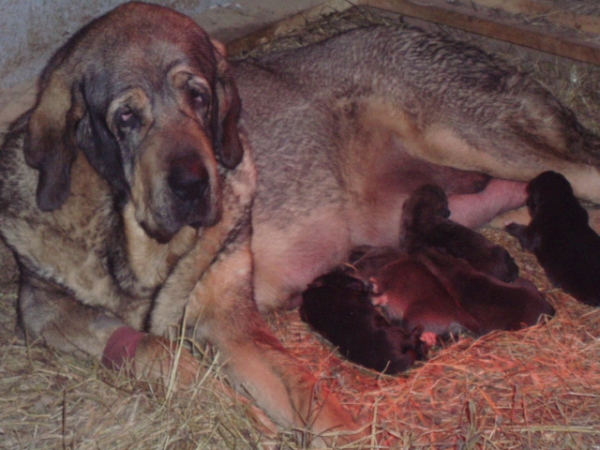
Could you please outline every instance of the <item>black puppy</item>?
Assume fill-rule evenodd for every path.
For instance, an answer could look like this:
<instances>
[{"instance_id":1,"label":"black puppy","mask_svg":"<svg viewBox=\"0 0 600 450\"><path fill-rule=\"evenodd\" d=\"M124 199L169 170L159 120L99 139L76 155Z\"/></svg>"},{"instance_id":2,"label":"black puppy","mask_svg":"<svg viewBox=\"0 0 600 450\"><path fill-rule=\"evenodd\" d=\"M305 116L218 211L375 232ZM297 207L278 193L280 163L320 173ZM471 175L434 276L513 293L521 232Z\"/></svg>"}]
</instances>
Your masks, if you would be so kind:
<instances>
[{"instance_id":1,"label":"black puppy","mask_svg":"<svg viewBox=\"0 0 600 450\"><path fill-rule=\"evenodd\" d=\"M433 185L426 185L416 190L405 202L403 208L402 238L405 249L410 253L422 248L431 247L442 248L455 257L462 258L469 262L475 269L495 277L506 282L512 282L518 277L519 269L507 250L500 246L494 244L482 235L449 219L450 213L447 196L440 187Z\"/></svg>"},{"instance_id":2,"label":"black puppy","mask_svg":"<svg viewBox=\"0 0 600 450\"><path fill-rule=\"evenodd\" d=\"M399 326L392 324L378 312L369 299L369 291L362 281L341 272L331 272L316 279L303 294L303 302L300 308L301 319L339 348L340 353L353 362L375 370L389 374L395 374L406 370L418 359L423 359L427 351L425 344L419 340L419 332L409 333Z\"/></svg>"},{"instance_id":3,"label":"black puppy","mask_svg":"<svg viewBox=\"0 0 600 450\"><path fill-rule=\"evenodd\" d=\"M540 174L527 185L528 196L527 205L531 218L530 224L526 226L513 223L506 226L506 231L517 238L524 249L534 253L549 279L554 285L561 288L578 300L589 305L600 306L600 238L588 224L588 213L580 204L574 194L570 184L563 175L551 171Z\"/></svg>"},{"instance_id":4,"label":"black puppy","mask_svg":"<svg viewBox=\"0 0 600 450\"><path fill-rule=\"evenodd\" d=\"M491 276L475 270L471 265L461 258L457 258L441 250L432 248L419 251L414 256L424 263L460 303L465 310L473 316L480 326L479 333L483 335L495 330L516 330L537 324L542 315L554 316L555 311L551 304L547 302L533 284L521 278L510 284Z\"/></svg>"}]
</instances>

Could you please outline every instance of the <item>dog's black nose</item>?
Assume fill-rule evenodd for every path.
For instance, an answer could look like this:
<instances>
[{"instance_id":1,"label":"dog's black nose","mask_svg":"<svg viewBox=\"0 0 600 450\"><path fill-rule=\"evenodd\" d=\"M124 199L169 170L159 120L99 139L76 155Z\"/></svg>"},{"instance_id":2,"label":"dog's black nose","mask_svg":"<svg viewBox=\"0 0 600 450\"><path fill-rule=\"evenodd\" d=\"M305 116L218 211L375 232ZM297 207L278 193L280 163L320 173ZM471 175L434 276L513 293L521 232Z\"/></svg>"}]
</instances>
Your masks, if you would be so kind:
<instances>
[{"instance_id":1,"label":"dog's black nose","mask_svg":"<svg viewBox=\"0 0 600 450\"><path fill-rule=\"evenodd\" d=\"M176 197L183 202L192 203L204 197L209 184L209 175L207 170L200 158L195 155L180 157L172 162L168 180L168 185Z\"/></svg>"}]
</instances>

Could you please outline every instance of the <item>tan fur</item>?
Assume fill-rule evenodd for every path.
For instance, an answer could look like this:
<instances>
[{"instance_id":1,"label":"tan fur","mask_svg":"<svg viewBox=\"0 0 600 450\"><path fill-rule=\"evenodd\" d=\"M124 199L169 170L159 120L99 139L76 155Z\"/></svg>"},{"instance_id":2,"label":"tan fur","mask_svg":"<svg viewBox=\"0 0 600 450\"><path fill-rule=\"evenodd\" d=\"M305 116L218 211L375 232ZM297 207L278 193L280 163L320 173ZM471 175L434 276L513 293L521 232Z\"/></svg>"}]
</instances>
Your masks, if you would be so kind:
<instances>
[{"instance_id":1,"label":"tan fur","mask_svg":"<svg viewBox=\"0 0 600 450\"><path fill-rule=\"evenodd\" d=\"M538 83L481 50L412 28L374 27L351 31L320 44L229 66L222 45L210 39L191 19L155 5L127 3L89 24L56 53L42 75L37 106L16 122L0 152L0 233L16 255L21 269L19 319L28 336L61 351L78 352L100 358L111 335L125 325L146 331L133 362L135 375L165 380L178 362L180 388L192 382L198 367L185 348L175 360L166 338L181 330L186 336L216 345L233 386L252 397L280 426L297 430L299 439L320 447L350 441L365 435L336 399L281 346L258 313L289 305L312 280L345 260L355 245L399 245L403 202L412 191L426 183L438 184L449 194L467 195L482 191L490 177L526 180L549 168L566 174L580 196L600 201L600 141ZM331 432L332 436L308 437Z\"/></svg>"},{"instance_id":2,"label":"tan fur","mask_svg":"<svg viewBox=\"0 0 600 450\"><path fill-rule=\"evenodd\" d=\"M135 219L133 206L130 202L124 209L124 220L127 243L128 259L135 274L145 286L158 286L164 282L174 266L181 257L192 249L198 238L198 230L191 227L185 227L170 241L166 244L161 244L154 240L149 238Z\"/></svg>"},{"instance_id":3,"label":"tan fur","mask_svg":"<svg viewBox=\"0 0 600 450\"><path fill-rule=\"evenodd\" d=\"M472 46L411 27L376 26L349 31L317 45L261 57L256 61L241 62L235 66L235 75L244 104L242 117L255 151L259 180L253 215L256 297L261 311L292 305L300 292L317 276L341 263L355 245L398 245L403 203L410 193L424 184L438 184L450 195L466 196L460 204L469 208L468 195L482 191L489 180L476 175L526 182L545 170L553 169L566 175L578 195L600 203L600 139L580 125L572 111L559 103L542 85L500 59ZM478 224L486 211L501 211L519 206L519 183L513 183L514 190L483 211L476 211L480 201L471 202L474 210L455 215L469 218L469 223Z\"/></svg>"},{"instance_id":4,"label":"tan fur","mask_svg":"<svg viewBox=\"0 0 600 450\"><path fill-rule=\"evenodd\" d=\"M14 125L0 153L0 231L17 258L21 270L19 308L20 324L29 338L65 352L76 352L100 359L113 332L126 325L146 332L136 349L135 358L126 369L133 376L180 390L192 386L201 368L188 350L173 344L181 327L189 338L216 346L234 387L254 399L277 424L297 432L299 440L317 447L331 444L337 437L312 436L330 432L354 434L338 441L347 443L363 436L352 417L278 342L258 312L253 296L253 265L251 249L251 210L255 194L256 175L251 146L238 126L240 100L221 44L212 40L189 19L165 8L130 2L94 22L58 51L43 74L37 105ZM105 53L115 38L121 51ZM127 38L118 35L128 29Z\"/></svg>"}]
</instances>

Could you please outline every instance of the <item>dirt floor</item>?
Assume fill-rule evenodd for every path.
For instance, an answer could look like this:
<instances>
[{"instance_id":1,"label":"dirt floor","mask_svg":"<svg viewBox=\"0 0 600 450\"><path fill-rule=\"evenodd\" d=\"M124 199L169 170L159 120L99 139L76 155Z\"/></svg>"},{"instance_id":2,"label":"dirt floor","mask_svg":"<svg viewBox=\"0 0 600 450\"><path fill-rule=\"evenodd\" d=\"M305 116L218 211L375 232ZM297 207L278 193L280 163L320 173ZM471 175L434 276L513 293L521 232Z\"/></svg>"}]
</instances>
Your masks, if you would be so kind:
<instances>
[{"instance_id":1,"label":"dirt floor","mask_svg":"<svg viewBox=\"0 0 600 450\"><path fill-rule=\"evenodd\" d=\"M345 362L327 343L312 333L300 320L296 311L273 316L269 321L287 347L338 394L357 418L373 425L374 434L381 443L364 448L507 449L600 449L600 309L583 305L551 286L533 256L522 251L515 240L504 232L487 227L481 232L510 250L525 277L531 279L557 309L557 316L545 324L514 333L498 332L479 339L467 337L445 348L435 348L429 358L398 377L383 376ZM12 255L0 244L0 449L46 448L213 449L296 448L289 435L273 433L258 411L230 390L219 369L219 357L206 357L206 375L193 392L185 396L165 395L142 384L134 384L100 367L95 362L57 353L40 345L27 346L15 337L17 272ZM442 27L432 26L446 33L470 41L496 52L538 77L579 114L588 127L600 132L600 68L535 52ZM292 35L267 42L245 56L302 45L346 29L371 23L403 22L403 18L366 8L335 14ZM555 1L546 3L567 6L597 17L599 8L589 1Z\"/></svg>"}]
</instances>

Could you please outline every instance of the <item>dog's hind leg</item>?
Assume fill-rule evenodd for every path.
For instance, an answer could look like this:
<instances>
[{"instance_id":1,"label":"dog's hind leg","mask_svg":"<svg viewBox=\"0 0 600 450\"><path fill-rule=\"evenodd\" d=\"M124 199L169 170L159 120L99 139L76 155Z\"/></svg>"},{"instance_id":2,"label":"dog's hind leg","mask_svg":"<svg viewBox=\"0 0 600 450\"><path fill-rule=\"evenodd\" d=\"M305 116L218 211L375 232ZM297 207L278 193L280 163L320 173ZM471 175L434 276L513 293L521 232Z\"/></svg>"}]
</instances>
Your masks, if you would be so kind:
<instances>
[{"instance_id":1,"label":"dog's hind leg","mask_svg":"<svg viewBox=\"0 0 600 450\"><path fill-rule=\"evenodd\" d=\"M512 118L515 123L508 119L497 125L497 129L490 130L487 124L480 124L476 118L470 119L467 113L459 109L447 112L448 118L437 118L435 113L423 124L420 119L385 100L377 104L370 103L365 112L367 122L381 133L391 133L394 137L395 147L401 151L433 163L465 170L481 172L500 179L528 182L544 171L553 170L562 173L570 181L577 196L600 204L600 152L600 139L587 131L581 131L579 124L565 131L569 124L564 124L563 110L547 109L548 120L557 130L539 127L528 130L520 129L520 122L534 121L533 117L527 117L527 108L517 111L503 111L499 107L496 113L499 117ZM571 151L571 141L577 141L578 151ZM531 98L531 103L544 100ZM464 123L455 123L459 116ZM526 117L514 117L518 114Z\"/></svg>"}]
</instances>

